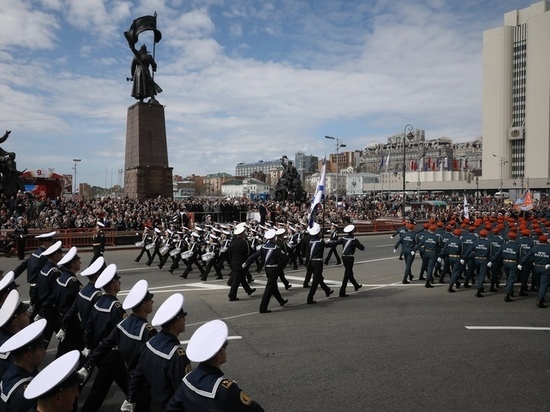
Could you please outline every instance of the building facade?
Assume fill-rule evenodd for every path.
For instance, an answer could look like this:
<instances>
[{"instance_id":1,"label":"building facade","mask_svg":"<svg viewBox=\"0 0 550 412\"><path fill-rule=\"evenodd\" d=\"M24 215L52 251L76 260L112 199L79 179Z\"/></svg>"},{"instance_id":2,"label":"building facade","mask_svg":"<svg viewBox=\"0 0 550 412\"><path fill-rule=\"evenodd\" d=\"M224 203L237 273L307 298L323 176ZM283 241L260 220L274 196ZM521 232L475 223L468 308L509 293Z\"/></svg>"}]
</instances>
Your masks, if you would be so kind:
<instances>
[{"instance_id":1,"label":"building facade","mask_svg":"<svg viewBox=\"0 0 550 412\"><path fill-rule=\"evenodd\" d=\"M483 35L483 138L486 149L483 154L483 179L491 179L504 180L529 178L548 179L550 175L550 50L547 43L550 38L550 1L540 1L524 9L511 11L505 14L503 26L485 31Z\"/></svg>"}]
</instances>

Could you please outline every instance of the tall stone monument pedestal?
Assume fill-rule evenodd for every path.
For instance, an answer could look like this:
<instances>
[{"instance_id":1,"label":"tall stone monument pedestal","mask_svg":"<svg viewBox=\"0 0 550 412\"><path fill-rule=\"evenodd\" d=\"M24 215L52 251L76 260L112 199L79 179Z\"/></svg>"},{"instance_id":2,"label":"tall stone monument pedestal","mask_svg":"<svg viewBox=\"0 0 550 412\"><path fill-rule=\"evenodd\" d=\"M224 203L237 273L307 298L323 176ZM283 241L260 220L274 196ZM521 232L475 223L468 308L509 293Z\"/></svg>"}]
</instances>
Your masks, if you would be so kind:
<instances>
[{"instance_id":1,"label":"tall stone monument pedestal","mask_svg":"<svg viewBox=\"0 0 550 412\"><path fill-rule=\"evenodd\" d=\"M126 136L124 194L130 198L144 199L161 196L173 198L172 168L168 166L168 161L164 106L154 103L138 102L128 108Z\"/></svg>"}]
</instances>

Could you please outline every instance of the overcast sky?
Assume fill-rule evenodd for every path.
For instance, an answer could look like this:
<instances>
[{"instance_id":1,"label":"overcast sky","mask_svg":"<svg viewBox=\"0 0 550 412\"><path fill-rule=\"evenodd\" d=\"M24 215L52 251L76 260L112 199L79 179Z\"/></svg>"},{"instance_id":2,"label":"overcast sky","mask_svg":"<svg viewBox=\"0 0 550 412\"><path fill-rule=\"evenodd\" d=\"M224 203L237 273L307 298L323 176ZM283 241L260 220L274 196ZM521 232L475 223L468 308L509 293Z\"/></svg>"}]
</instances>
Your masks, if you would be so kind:
<instances>
[{"instance_id":1,"label":"overcast sky","mask_svg":"<svg viewBox=\"0 0 550 412\"><path fill-rule=\"evenodd\" d=\"M425 130L428 139L446 136L456 141L472 140L481 133L482 58L482 31L502 25L504 12L527 7L535 0L191 0L0 0L2 11L0 15L0 130L13 130L3 149L17 153L18 169L53 169L60 174L74 174L72 158L80 158L76 181L102 186L118 183L118 170L124 168L125 135L127 107L134 103L129 81L132 54L123 35L136 17L158 13L158 26L164 38L156 46L157 73L154 78L164 91L157 98L165 107L169 161L174 173L182 175L224 172L234 174L236 164L287 156L292 159L298 150L321 157L336 150L334 142L323 138L326 134L340 138L352 150L360 150L372 142L385 142L389 135L402 132L406 123ZM152 48L152 32L143 32L138 42Z\"/></svg>"}]
</instances>

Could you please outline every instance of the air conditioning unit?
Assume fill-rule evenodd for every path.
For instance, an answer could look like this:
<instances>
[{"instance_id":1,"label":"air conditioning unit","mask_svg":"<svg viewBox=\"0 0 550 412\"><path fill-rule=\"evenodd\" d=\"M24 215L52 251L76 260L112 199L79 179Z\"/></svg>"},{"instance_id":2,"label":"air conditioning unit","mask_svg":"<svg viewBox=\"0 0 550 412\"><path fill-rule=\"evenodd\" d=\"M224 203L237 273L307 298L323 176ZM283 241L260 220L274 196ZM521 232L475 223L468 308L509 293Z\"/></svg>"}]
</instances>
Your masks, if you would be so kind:
<instances>
[{"instance_id":1,"label":"air conditioning unit","mask_svg":"<svg viewBox=\"0 0 550 412\"><path fill-rule=\"evenodd\" d=\"M524 130L523 126L519 126L521 127L510 127L508 136L509 140L520 140L524 139Z\"/></svg>"}]
</instances>

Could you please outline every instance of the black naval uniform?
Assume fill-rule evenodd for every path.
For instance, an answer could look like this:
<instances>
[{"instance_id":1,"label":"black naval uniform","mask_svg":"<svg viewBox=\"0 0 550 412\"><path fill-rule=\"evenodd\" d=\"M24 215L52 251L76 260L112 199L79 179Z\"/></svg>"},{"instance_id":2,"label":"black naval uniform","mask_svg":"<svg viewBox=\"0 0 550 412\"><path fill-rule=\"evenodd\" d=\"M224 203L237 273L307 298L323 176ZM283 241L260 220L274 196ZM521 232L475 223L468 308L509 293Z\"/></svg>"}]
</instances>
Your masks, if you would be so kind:
<instances>
[{"instance_id":1,"label":"black naval uniform","mask_svg":"<svg viewBox=\"0 0 550 412\"><path fill-rule=\"evenodd\" d=\"M145 343L158 333L156 329L149 324L146 318L140 317L132 314L117 324L108 337L102 340L100 344L93 352L89 359L84 366L87 370L91 370L94 366L107 356L113 349L117 347L125 363L130 379L133 374L138 362ZM136 404L135 412L145 412L149 410L151 399L149 390L143 390L138 392L134 400Z\"/></svg>"},{"instance_id":2,"label":"black naval uniform","mask_svg":"<svg viewBox=\"0 0 550 412\"><path fill-rule=\"evenodd\" d=\"M47 324L43 334L45 340L50 341L53 333L59 329L58 320L58 312L55 306L55 301L52 296L57 279L61 276L62 272L60 270L53 262L47 261L41 270L37 280L38 294L38 303L36 309L38 314L47 320Z\"/></svg>"},{"instance_id":3,"label":"black naval uniform","mask_svg":"<svg viewBox=\"0 0 550 412\"><path fill-rule=\"evenodd\" d=\"M183 381L170 401L165 410L167 412L196 411L229 411L233 412L248 411L254 411L261 412L265 410L256 402L250 399L239 387L237 383L226 378L220 369L201 362L197 368L183 378Z\"/></svg>"},{"instance_id":4,"label":"black naval uniform","mask_svg":"<svg viewBox=\"0 0 550 412\"><path fill-rule=\"evenodd\" d=\"M162 330L147 342L142 350L138 364L131 377L129 388L128 399L131 403L135 402L139 392L145 390L144 385L148 384L150 387L152 403L150 411L164 411L166 406L180 384L184 376L192 370L190 362L177 337L166 331Z\"/></svg>"},{"instance_id":5,"label":"black naval uniform","mask_svg":"<svg viewBox=\"0 0 550 412\"><path fill-rule=\"evenodd\" d=\"M333 252L336 259L336 264L339 265L341 264L341 260L336 248L339 243L338 240L338 236L337 229L333 230L331 230L328 245L329 251L324 261L325 265L328 265Z\"/></svg>"},{"instance_id":6,"label":"black naval uniform","mask_svg":"<svg viewBox=\"0 0 550 412\"><path fill-rule=\"evenodd\" d=\"M95 260L101 256L103 256L105 249L105 233L100 228L98 231L93 234L92 243L93 252L93 256L91 261L90 264L92 264Z\"/></svg>"},{"instance_id":7,"label":"black naval uniform","mask_svg":"<svg viewBox=\"0 0 550 412\"><path fill-rule=\"evenodd\" d=\"M37 283L40 272L44 265L48 262L48 258L46 256L42 256L42 252L46 250L44 247L40 246L37 250L32 253L27 260L22 262L18 267L14 269L14 278L19 277L23 271L27 270L27 281L29 284L29 291L30 303L33 308L33 315L31 321L36 316L37 312L38 292Z\"/></svg>"},{"instance_id":8,"label":"black naval uniform","mask_svg":"<svg viewBox=\"0 0 550 412\"><path fill-rule=\"evenodd\" d=\"M17 223L14 230L13 234L15 238L16 242L17 252L19 260L24 260L25 254L26 242L28 233L28 229L26 225Z\"/></svg>"},{"instance_id":9,"label":"black naval uniform","mask_svg":"<svg viewBox=\"0 0 550 412\"><path fill-rule=\"evenodd\" d=\"M61 276L56 281L53 297L54 301L54 305L57 309L58 313L58 325L62 326L63 319L66 313L68 313L75 301L82 286L80 282L76 277L74 273L63 268ZM82 333L76 318L65 330L66 334L64 340L59 342L57 351L56 358L75 349L82 350L83 348Z\"/></svg>"},{"instance_id":10,"label":"black naval uniform","mask_svg":"<svg viewBox=\"0 0 550 412\"><path fill-rule=\"evenodd\" d=\"M354 276L353 270L354 260L354 254L356 249L363 250L366 248L361 244L358 239L351 234L346 234L343 238L338 241L338 243L343 245L342 258L343 263L345 268L342 283L339 294L340 297L346 297L346 288L349 280L353 285L356 291L363 285L359 285Z\"/></svg>"},{"instance_id":11,"label":"black naval uniform","mask_svg":"<svg viewBox=\"0 0 550 412\"><path fill-rule=\"evenodd\" d=\"M27 412L36 404L36 400L27 400L23 395L27 385L39 372L35 369L31 374L25 369L12 363L11 365L4 374L2 378L0 398L0 412Z\"/></svg>"},{"instance_id":12,"label":"black naval uniform","mask_svg":"<svg viewBox=\"0 0 550 412\"><path fill-rule=\"evenodd\" d=\"M128 385L128 377L126 367L119 350L113 349L98 363L97 374L92 387L86 400L81 410L83 412L97 412L100 408L110 388L113 381L115 381L121 390L126 394ZM95 349L100 343L104 339L109 335L119 322L125 318L127 314L115 296L111 295L102 295L98 300L90 313L84 332L84 339L86 347L90 349Z\"/></svg>"},{"instance_id":13,"label":"black naval uniform","mask_svg":"<svg viewBox=\"0 0 550 412\"><path fill-rule=\"evenodd\" d=\"M243 265L247 260L250 253L250 246L246 239L236 236L229 245L228 253L229 253L232 274L231 275L231 288L228 296L230 301L238 300L237 295L237 291L240 284L248 295L252 294L254 290L249 285L245 278L247 270L243 268Z\"/></svg>"},{"instance_id":14,"label":"black naval uniform","mask_svg":"<svg viewBox=\"0 0 550 412\"><path fill-rule=\"evenodd\" d=\"M311 236L307 252L308 260L308 264L313 276L312 283L308 294L307 301L309 305L317 302L313 299L318 286L320 286L324 290L327 297L334 292L325 284L322 273L323 271L323 258L324 248L328 247L323 240L316 236Z\"/></svg>"},{"instance_id":15,"label":"black naval uniform","mask_svg":"<svg viewBox=\"0 0 550 412\"><path fill-rule=\"evenodd\" d=\"M9 351L6 353L0 353L0 376L1 378L11 365L12 362ZM9 339L14 335L3 328L0 328L0 346L2 345Z\"/></svg>"},{"instance_id":16,"label":"black naval uniform","mask_svg":"<svg viewBox=\"0 0 550 412\"><path fill-rule=\"evenodd\" d=\"M83 341L83 333L89 318L90 313L94 305L98 301L102 294L101 290L97 289L93 283L89 281L78 293L78 295L73 304L62 320L61 327L69 333L68 331L75 320L77 322L82 341L82 347L84 346Z\"/></svg>"}]
</instances>

